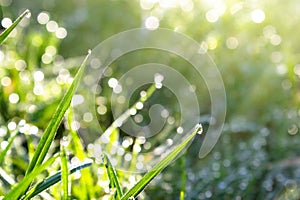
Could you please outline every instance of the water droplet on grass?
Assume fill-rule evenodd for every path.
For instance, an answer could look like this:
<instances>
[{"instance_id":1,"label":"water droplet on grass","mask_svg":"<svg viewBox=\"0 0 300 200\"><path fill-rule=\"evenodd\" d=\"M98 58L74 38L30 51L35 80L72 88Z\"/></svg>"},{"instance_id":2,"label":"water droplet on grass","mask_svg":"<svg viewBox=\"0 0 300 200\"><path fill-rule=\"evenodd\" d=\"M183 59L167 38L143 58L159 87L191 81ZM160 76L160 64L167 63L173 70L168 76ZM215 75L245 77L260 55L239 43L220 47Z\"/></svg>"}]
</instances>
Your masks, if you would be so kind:
<instances>
[{"instance_id":1,"label":"water droplet on grass","mask_svg":"<svg viewBox=\"0 0 300 200\"><path fill-rule=\"evenodd\" d=\"M25 12L26 14L26 18L30 18L31 17L31 13L29 9L28 8Z\"/></svg>"},{"instance_id":2,"label":"water droplet on grass","mask_svg":"<svg viewBox=\"0 0 300 200\"><path fill-rule=\"evenodd\" d=\"M288 129L288 133L291 135L293 135L297 134L298 130L298 127L294 124Z\"/></svg>"},{"instance_id":3,"label":"water droplet on grass","mask_svg":"<svg viewBox=\"0 0 300 200\"><path fill-rule=\"evenodd\" d=\"M197 130L197 134L202 134L203 130L202 124L198 123L200 124L197 124L195 127L196 132Z\"/></svg>"}]
</instances>

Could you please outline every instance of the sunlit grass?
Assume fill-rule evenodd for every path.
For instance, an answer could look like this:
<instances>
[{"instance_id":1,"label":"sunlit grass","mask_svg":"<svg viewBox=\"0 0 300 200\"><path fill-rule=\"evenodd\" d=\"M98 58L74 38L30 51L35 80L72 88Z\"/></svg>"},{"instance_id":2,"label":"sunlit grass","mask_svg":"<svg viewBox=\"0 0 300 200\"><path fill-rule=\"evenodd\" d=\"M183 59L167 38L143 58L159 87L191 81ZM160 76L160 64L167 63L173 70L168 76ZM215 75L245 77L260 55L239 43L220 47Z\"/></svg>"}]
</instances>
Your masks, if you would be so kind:
<instances>
[{"instance_id":1,"label":"sunlit grass","mask_svg":"<svg viewBox=\"0 0 300 200\"><path fill-rule=\"evenodd\" d=\"M110 199L136 196L140 199L283 199L291 198L299 199L299 157L298 153L299 139L299 48L297 23L298 15L298 2L293 0L285 3L277 1L242 2L228 1L177 1L171 2L142 0L124 3L118 2L88 2L84 5L70 2L61 2L59 7L36 3L30 20L25 18L28 11L24 12L14 23L0 35L0 66L0 199L36 198L49 199ZM134 151L134 147L143 149L146 145L140 144L137 139L127 137L118 126L119 122L124 122L130 118L129 110L134 111L136 104L116 119L111 116L110 100L107 85L101 85L101 97L106 99L105 112L101 117L103 130L112 142L102 145L100 136L91 141L84 131L79 133L73 129L74 118L72 107L63 107L55 125L46 128L63 95L71 83L79 62L69 63L67 57L82 55L83 51L113 34L125 29L140 26L152 29L160 27L168 28L186 34L196 40L210 55L222 73L225 83L228 101L228 112L223 134L213 151L204 159L198 160L198 151L202 141L196 139L182 158L165 168L161 175L156 175L154 179L145 173L130 173L119 169L113 164L122 162L126 154L130 157L124 168L136 171L136 164L149 161L141 161L144 152ZM146 141L153 149L165 142L178 124L175 119L162 133ZM110 157L111 165L107 168L101 158L103 151L109 155L115 142L122 143L122 139L129 142L121 155L115 154ZM106 78L122 76L122 66L135 66L136 62L148 61L142 57L132 58L129 62L114 63L112 74ZM4 16L13 20L18 8L24 7L23 3L15 1L9 6L2 6ZM205 130L208 126L210 103L203 103L200 120ZM155 55L154 62L162 61L171 66L178 64L187 78L194 75L185 71L187 67L169 58L164 60ZM149 90L154 89L146 98L137 101L149 100L150 96L165 101L166 95L152 86ZM66 145L62 150L59 142L66 138ZM206 96L200 96L199 101L206 101ZM9 4L10 1L4 1L0 4ZM175 102L166 102L171 107Z\"/></svg>"},{"instance_id":2,"label":"sunlit grass","mask_svg":"<svg viewBox=\"0 0 300 200\"><path fill-rule=\"evenodd\" d=\"M89 165L84 164L72 169L69 171L66 149L68 144L65 137L61 140L60 149L61 171L39 183L30 189L29 188L34 179L47 167L56 160L57 156L54 156L43 162L47 154L56 134L60 124L66 112L70 105L73 96L84 72L87 60L90 53L88 55L84 60L75 77L71 85L68 89L65 95L60 102L41 139L40 140L26 171L25 176L20 183L16 184L4 198L5 199L15 199L20 198L27 199L31 198L60 181L62 182L62 199L69 199L69 193L71 184L69 184L69 175L76 171ZM178 155L194 137L197 133L202 132L202 126L197 126L191 135L186 138L181 144L176 147L164 158L157 164L136 184L123 195L122 189L115 170L106 154L103 155L104 159L103 161L110 181L110 185L111 189L116 188L116 199L126 199L138 196L151 181L178 156ZM109 137L118 127L116 123L125 122L129 116L131 116L130 111L139 109L139 104L144 103L153 93L156 89L156 85L154 83L147 91L145 95L141 96L138 102L136 103L123 114L104 132L104 136ZM72 128L72 109L70 108L67 116L67 120L71 134L71 136L74 140L74 145L75 153L81 161L86 157L80 140L76 132ZM1 152L0 157L1 161L3 160L17 134L14 134L11 138L3 152ZM88 180L83 178L85 186L92 186L92 180L87 171L82 175L87 175ZM26 12L12 25L14 26L25 16ZM87 197L87 191L85 191L85 197Z\"/></svg>"}]
</instances>

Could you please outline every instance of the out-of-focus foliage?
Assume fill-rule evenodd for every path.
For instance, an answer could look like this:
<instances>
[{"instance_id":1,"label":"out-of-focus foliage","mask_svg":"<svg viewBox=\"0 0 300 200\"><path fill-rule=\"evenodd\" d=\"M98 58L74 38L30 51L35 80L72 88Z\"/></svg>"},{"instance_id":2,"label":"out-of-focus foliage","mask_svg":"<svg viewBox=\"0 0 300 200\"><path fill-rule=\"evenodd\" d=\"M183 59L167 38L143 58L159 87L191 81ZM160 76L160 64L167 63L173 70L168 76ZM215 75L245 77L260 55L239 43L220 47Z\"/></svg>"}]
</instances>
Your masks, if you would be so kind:
<instances>
[{"instance_id":1,"label":"out-of-focus foliage","mask_svg":"<svg viewBox=\"0 0 300 200\"><path fill-rule=\"evenodd\" d=\"M285 2L277 0L269 1L239 0L186 0L178 1L153 0L127 1L122 0L96 1L90 0L60 1L56 0L26 1L0 0L3 16L0 24L4 29L26 8L31 9L31 18L25 18L0 48L0 150L4 150L10 137L17 134L12 146L0 167L0 195L7 193L12 185L22 179L39 140L62 96L72 80L75 71L86 51L113 34L132 28L147 27L147 20L158 20L160 27L168 28L185 34L196 40L210 55L222 73L227 95L227 115L224 130L220 139L212 152L204 160L196 159L201 141L195 140L186 154L186 189L185 194L187 199L248 199L299 198L300 182L299 119L300 111L299 107L300 95L299 85L300 69L300 43L298 42L300 13L300 3L295 0ZM102 81L102 91L96 99L99 120L103 128L108 127L113 121L110 107L111 89L106 82L113 77L118 78L131 66L147 62L159 62L172 66L188 77L194 74L186 69L188 63L166 53L148 50L141 52L132 52L113 63L107 76ZM93 166L85 171L73 175L71 193L73 197L84 198L82 194L90 193L90 197L108 198L111 194L108 188L109 182L103 170ZM141 197L147 199L179 199L181 183L178 175L183 171L178 162L176 162L153 181ZM92 157L97 154L98 146L93 143L98 136L81 135L86 155L78 154L71 140L66 152L72 165L86 157ZM49 154L59 151L59 141L62 137L71 138L69 132L73 130L64 121L59 129ZM149 103L160 97L161 103L171 107L176 101L174 97L166 91L164 95L155 93ZM43 198L61 198L60 184L41 194ZM127 176L119 171L120 178L128 188L139 179L140 175ZM204 99L201 103L202 121L209 115L210 99ZM134 145L133 140L116 131L116 140L129 141L130 145L123 148L127 151L131 151ZM56 172L60 164L55 162L48 170L49 174ZM161 138L151 140L154 146L161 142ZM176 110L172 114L176 116Z\"/></svg>"}]
</instances>

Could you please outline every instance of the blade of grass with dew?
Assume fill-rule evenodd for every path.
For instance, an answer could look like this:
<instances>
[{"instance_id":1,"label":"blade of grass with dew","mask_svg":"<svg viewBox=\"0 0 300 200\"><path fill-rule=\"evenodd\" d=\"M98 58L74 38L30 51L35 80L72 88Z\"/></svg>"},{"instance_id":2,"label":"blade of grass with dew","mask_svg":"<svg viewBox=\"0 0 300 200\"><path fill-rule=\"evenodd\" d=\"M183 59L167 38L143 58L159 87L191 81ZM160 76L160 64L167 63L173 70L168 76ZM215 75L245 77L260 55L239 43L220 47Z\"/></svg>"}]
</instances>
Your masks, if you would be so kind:
<instances>
[{"instance_id":1,"label":"blade of grass with dew","mask_svg":"<svg viewBox=\"0 0 300 200\"><path fill-rule=\"evenodd\" d=\"M17 136L18 132L16 132L16 133L12 135L9 139L8 143L4 150L0 153L0 164L2 164L6 154L11 147L16 136Z\"/></svg>"},{"instance_id":2,"label":"blade of grass with dew","mask_svg":"<svg viewBox=\"0 0 300 200\"><path fill-rule=\"evenodd\" d=\"M74 78L74 79L71 85L62 99L59 104L42 137L35 152L31 161L29 164L26 174L30 173L34 168L42 163L56 134L56 132L63 118L66 111L69 107L73 96L77 88L82 77L86 66L87 60L91 53L90 50L88 54L85 58Z\"/></svg>"},{"instance_id":3,"label":"blade of grass with dew","mask_svg":"<svg viewBox=\"0 0 300 200\"><path fill-rule=\"evenodd\" d=\"M60 171L48 178L47 178L43 181L39 183L30 190L29 190L23 200L32 198L43 191L47 189L51 186L61 181L62 175L61 171ZM86 162L70 169L68 175L72 174L77 171L88 167L92 165L92 162Z\"/></svg>"},{"instance_id":4,"label":"blade of grass with dew","mask_svg":"<svg viewBox=\"0 0 300 200\"><path fill-rule=\"evenodd\" d=\"M3 200L6 200L19 199L21 195L25 192L33 180L45 169L54 162L58 155L55 155L50 158L45 162L41 165L37 167L33 170L18 183L15 187L10 190L4 198Z\"/></svg>"},{"instance_id":5,"label":"blade of grass with dew","mask_svg":"<svg viewBox=\"0 0 300 200\"><path fill-rule=\"evenodd\" d=\"M104 162L107 172L108 176L110 181L111 187L115 187L117 191L117 195L116 195L118 200L121 199L122 195L123 195L120 184L118 180L118 178L116 172L109 159L107 155L104 152L103 156Z\"/></svg>"},{"instance_id":6,"label":"blade of grass with dew","mask_svg":"<svg viewBox=\"0 0 300 200\"><path fill-rule=\"evenodd\" d=\"M201 134L202 132L202 128L201 124L197 124L194 129L194 130L191 135L185 138L185 140L174 149L164 158L157 164L136 184L128 191L122 196L121 200L127 200L128 198L137 197L139 193L143 191L143 190L157 175L173 161L188 144L195 137L197 133Z\"/></svg>"},{"instance_id":7,"label":"blade of grass with dew","mask_svg":"<svg viewBox=\"0 0 300 200\"><path fill-rule=\"evenodd\" d=\"M65 142L62 142L61 147L61 165L62 181L63 194L62 199L64 200L68 200L68 192L69 190L68 185L69 187L68 182L68 164L66 152L64 144L63 143Z\"/></svg>"},{"instance_id":8,"label":"blade of grass with dew","mask_svg":"<svg viewBox=\"0 0 300 200\"><path fill-rule=\"evenodd\" d=\"M0 35L0 44L4 43L3 42L9 35L20 22L26 15L30 13L30 11L28 10L24 11L11 25L11 26L4 30Z\"/></svg>"},{"instance_id":9,"label":"blade of grass with dew","mask_svg":"<svg viewBox=\"0 0 300 200\"><path fill-rule=\"evenodd\" d=\"M181 187L180 196L180 200L184 200L185 198L186 182L186 156L185 154L181 157L180 162L181 160L180 164L182 173L181 176Z\"/></svg>"},{"instance_id":10,"label":"blade of grass with dew","mask_svg":"<svg viewBox=\"0 0 300 200\"><path fill-rule=\"evenodd\" d=\"M73 148L75 152L75 156L77 156L78 157L80 161L82 161L87 157L85 151L84 152L84 147L77 132L73 129L71 125L73 120L73 110L71 106L68 108L67 121L71 135L72 139L71 141L72 147ZM80 198L85 199L85 198L94 199L95 197L95 186L93 183L93 179L90 170L90 168L86 168L81 171L82 176L81 176L80 180L81 188Z\"/></svg>"}]
</instances>

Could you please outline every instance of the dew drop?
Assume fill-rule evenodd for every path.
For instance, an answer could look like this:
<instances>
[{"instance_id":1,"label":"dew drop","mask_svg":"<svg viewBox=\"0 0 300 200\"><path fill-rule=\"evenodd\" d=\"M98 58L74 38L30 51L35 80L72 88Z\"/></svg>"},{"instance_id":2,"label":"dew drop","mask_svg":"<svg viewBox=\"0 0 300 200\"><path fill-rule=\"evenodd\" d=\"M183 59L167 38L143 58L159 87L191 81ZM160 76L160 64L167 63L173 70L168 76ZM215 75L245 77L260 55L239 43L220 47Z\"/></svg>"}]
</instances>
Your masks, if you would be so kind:
<instances>
[{"instance_id":1,"label":"dew drop","mask_svg":"<svg viewBox=\"0 0 300 200\"><path fill-rule=\"evenodd\" d=\"M31 13L29 9L28 9L24 12L27 14L25 14L27 18L30 18L31 17Z\"/></svg>"},{"instance_id":2,"label":"dew drop","mask_svg":"<svg viewBox=\"0 0 300 200\"><path fill-rule=\"evenodd\" d=\"M197 130L197 134L202 134L203 130L202 124L198 123L200 124L197 124L195 127L196 132Z\"/></svg>"},{"instance_id":3,"label":"dew drop","mask_svg":"<svg viewBox=\"0 0 300 200\"><path fill-rule=\"evenodd\" d=\"M298 127L294 124L288 129L288 133L291 135L293 135L297 134L298 130Z\"/></svg>"}]
</instances>

